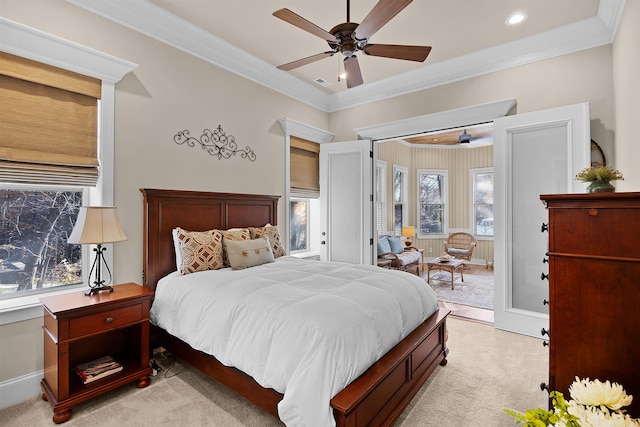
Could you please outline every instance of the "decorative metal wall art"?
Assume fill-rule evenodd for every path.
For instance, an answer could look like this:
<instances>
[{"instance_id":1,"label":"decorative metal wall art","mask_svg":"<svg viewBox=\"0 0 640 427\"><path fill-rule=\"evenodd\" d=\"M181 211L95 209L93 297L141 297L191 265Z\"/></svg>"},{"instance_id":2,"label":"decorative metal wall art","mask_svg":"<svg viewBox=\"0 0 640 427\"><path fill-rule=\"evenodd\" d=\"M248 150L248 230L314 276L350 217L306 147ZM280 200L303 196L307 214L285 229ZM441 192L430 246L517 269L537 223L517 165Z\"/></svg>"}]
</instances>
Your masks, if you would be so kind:
<instances>
[{"instance_id":1,"label":"decorative metal wall art","mask_svg":"<svg viewBox=\"0 0 640 427\"><path fill-rule=\"evenodd\" d=\"M204 129L202 135L198 138L190 137L190 130L183 130L174 135L174 142L179 145L185 144L193 148L197 144L211 155L216 156L220 159L227 159L238 154L243 158L247 158L251 161L256 161L256 156L253 150L248 146L243 149L239 149L233 135L227 135L219 125L216 130L212 132L208 129Z\"/></svg>"}]
</instances>

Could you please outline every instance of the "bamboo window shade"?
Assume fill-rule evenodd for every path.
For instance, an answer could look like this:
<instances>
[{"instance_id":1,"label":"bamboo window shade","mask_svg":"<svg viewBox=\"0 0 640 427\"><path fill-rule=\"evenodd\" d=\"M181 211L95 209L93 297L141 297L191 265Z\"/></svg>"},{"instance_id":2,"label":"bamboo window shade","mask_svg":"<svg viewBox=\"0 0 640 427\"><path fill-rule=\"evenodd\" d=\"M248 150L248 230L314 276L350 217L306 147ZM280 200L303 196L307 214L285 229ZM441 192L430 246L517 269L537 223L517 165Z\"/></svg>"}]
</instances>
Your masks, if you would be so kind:
<instances>
[{"instance_id":1,"label":"bamboo window shade","mask_svg":"<svg viewBox=\"0 0 640 427\"><path fill-rule=\"evenodd\" d=\"M319 175L319 157L320 147L318 143L305 140L292 136L290 139L290 188L291 196L309 198L318 198L320 194Z\"/></svg>"},{"instance_id":2,"label":"bamboo window shade","mask_svg":"<svg viewBox=\"0 0 640 427\"><path fill-rule=\"evenodd\" d=\"M9 54L0 51L0 182L11 182L16 183L95 186L99 176L98 143L97 125L98 119L98 102L101 96L101 80L93 78Z\"/></svg>"}]
</instances>

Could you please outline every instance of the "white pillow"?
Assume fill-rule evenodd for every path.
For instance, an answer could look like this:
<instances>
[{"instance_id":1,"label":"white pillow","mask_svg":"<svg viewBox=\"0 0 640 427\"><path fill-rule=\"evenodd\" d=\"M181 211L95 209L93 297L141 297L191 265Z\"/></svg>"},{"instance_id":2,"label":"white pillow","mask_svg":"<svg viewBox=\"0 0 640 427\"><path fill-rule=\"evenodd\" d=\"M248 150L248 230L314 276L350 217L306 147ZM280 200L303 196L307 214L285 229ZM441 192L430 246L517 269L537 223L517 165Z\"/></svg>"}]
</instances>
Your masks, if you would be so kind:
<instances>
[{"instance_id":1,"label":"white pillow","mask_svg":"<svg viewBox=\"0 0 640 427\"><path fill-rule=\"evenodd\" d=\"M175 254L176 269L179 270L182 263L182 259L180 249L180 245L178 237L178 232L179 228L174 228L172 231L173 242L174 246Z\"/></svg>"},{"instance_id":2,"label":"white pillow","mask_svg":"<svg viewBox=\"0 0 640 427\"><path fill-rule=\"evenodd\" d=\"M269 239L266 236L258 239L246 240L224 240L227 256L231 266L234 270L247 268L267 263L274 262L274 257Z\"/></svg>"}]
</instances>

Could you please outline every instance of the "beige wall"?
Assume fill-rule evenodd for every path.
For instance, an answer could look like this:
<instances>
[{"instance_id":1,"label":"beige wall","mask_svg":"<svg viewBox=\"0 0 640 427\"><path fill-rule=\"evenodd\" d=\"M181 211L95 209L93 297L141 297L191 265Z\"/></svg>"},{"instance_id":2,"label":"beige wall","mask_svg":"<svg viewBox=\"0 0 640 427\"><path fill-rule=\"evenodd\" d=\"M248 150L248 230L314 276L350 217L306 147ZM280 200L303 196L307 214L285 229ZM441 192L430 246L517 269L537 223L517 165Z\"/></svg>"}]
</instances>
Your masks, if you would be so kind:
<instances>
[{"instance_id":1,"label":"beige wall","mask_svg":"<svg viewBox=\"0 0 640 427\"><path fill-rule=\"evenodd\" d=\"M613 164L624 173L625 180L615 184L619 191L640 191L640 143L638 138L640 114L640 80L639 76L640 64L640 55L638 55L638 40L640 40L640 28L638 24L640 17L640 0L627 0L622 18L619 25L613 47L613 66L616 123L616 152Z\"/></svg>"},{"instance_id":2,"label":"beige wall","mask_svg":"<svg viewBox=\"0 0 640 427\"><path fill-rule=\"evenodd\" d=\"M14 0L0 0L0 12L3 17L138 64L138 68L116 85L115 116L115 202L128 240L114 245L114 283L131 282L141 283L142 263L142 198L139 188L165 188L284 195L284 135L277 120L285 116L322 129L328 128L328 114L297 101L90 13L61 0L32 1ZM42 369L42 319L0 326L0 382ZM258 158L253 162L236 156L228 160L219 160L200 149L175 144L172 137L179 131L187 129L196 137L205 127L214 130L218 125L235 138L239 147L250 146ZM280 203L279 222L284 224L284 203Z\"/></svg>"}]
</instances>

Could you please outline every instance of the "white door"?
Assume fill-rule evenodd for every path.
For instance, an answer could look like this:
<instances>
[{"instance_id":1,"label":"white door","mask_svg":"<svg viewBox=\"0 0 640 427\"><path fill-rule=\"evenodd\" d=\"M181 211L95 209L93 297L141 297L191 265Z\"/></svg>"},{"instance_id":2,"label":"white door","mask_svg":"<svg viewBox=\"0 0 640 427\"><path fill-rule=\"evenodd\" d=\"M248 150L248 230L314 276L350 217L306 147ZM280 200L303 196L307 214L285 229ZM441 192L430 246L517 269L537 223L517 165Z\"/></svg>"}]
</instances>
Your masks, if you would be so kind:
<instances>
[{"instance_id":1,"label":"white door","mask_svg":"<svg viewBox=\"0 0 640 427\"><path fill-rule=\"evenodd\" d=\"M338 261L359 264L373 264L372 226L373 168L372 144L370 140L360 140L357 141L320 144L320 194L322 217L320 258L324 261Z\"/></svg>"},{"instance_id":2,"label":"white door","mask_svg":"<svg viewBox=\"0 0 640 427\"><path fill-rule=\"evenodd\" d=\"M495 119L494 135L495 204L494 209L495 233L494 249L495 253L495 308L494 321L497 328L542 338L541 330L549 327L548 305L544 304L549 294L549 280L541 274L548 274L548 263L543 262L548 249L548 232L542 230L542 223L547 224L547 212L538 195L544 194L585 192L585 185L575 180L576 173L590 164L590 109L588 103L579 104Z\"/></svg>"}]
</instances>

